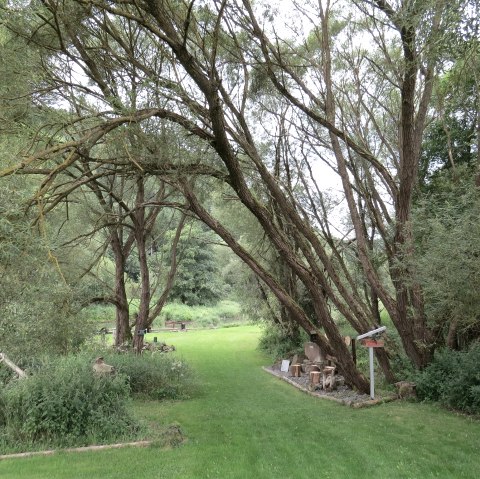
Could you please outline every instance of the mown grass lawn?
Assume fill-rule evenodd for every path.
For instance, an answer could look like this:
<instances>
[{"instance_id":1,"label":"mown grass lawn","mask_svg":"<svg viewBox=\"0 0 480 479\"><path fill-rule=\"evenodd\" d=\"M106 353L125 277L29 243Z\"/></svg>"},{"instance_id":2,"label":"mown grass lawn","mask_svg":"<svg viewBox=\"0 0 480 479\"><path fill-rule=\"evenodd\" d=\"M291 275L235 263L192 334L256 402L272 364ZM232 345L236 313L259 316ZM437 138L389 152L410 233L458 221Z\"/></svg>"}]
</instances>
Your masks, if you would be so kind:
<instances>
[{"instance_id":1,"label":"mown grass lawn","mask_svg":"<svg viewBox=\"0 0 480 479\"><path fill-rule=\"evenodd\" d=\"M54 456L0 461L0 479L70 479L91 478L120 479L167 478L171 479L238 478L385 478L480 478L480 422L442 410L434 406L398 401L368 409L354 410L331 402L310 397L262 371L260 367L268 361L256 349L259 333L258 328L250 326L243 327L162 334L159 339L176 345L178 355L188 360L198 373L203 385L201 394L194 399L182 402L137 402L134 407L145 420L165 425L178 423L189 440L181 447L165 450L154 447L139 449L134 448L87 453L62 453Z\"/></svg>"}]
</instances>

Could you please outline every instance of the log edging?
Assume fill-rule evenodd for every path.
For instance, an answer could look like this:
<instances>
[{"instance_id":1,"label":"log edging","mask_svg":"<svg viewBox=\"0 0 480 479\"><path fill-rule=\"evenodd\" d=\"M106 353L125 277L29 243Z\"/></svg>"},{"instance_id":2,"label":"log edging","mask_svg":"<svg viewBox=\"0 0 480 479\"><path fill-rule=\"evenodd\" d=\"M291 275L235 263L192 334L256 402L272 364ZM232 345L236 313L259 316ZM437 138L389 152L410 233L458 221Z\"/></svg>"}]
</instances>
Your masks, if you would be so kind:
<instances>
[{"instance_id":1,"label":"log edging","mask_svg":"<svg viewBox=\"0 0 480 479\"><path fill-rule=\"evenodd\" d=\"M153 441L137 441L135 442L121 443L113 444L99 445L95 445L73 448L60 449L40 451L36 451L20 453L16 453L4 455L0 455L0 460L31 457L38 456L48 456L53 455L58 453L71 452L87 452L103 450L116 449L128 447L146 447L151 445Z\"/></svg>"}]
</instances>

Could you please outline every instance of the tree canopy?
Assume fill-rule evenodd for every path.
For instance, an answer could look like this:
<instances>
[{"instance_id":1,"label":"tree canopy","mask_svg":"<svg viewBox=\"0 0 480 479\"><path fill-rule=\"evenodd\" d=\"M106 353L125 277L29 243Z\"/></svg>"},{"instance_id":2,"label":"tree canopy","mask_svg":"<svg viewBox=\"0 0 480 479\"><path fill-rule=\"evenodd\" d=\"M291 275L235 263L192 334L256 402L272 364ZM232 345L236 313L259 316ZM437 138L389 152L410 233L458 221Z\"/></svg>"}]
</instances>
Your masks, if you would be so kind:
<instances>
[{"instance_id":1,"label":"tree canopy","mask_svg":"<svg viewBox=\"0 0 480 479\"><path fill-rule=\"evenodd\" d=\"M29 86L34 97L32 108L48 110L48 121L40 122L20 151L18 162L3 165L1 176L33 174L42 176L35 198L43 214L72 200L81 188L114 178L127 178L141 190L153 176L176 191L175 207L205 223L248 266L281 305L285 323L294 324L313 335L324 351L335 356L348 382L365 391L369 384L356 367L335 318L339 314L355 331L364 332L377 324L381 306L386 310L410 360L420 369L428 363L442 338L438 322L430 320L425 306L424 283L415 266L417 234L412 226L414 205L421 182L438 167L467 153L475 168L479 168L478 62L469 61L469 75L459 96L447 94L467 52L478 59L478 18L472 14L477 2L420 0L282 3L277 8L245 0L228 1L126 0L118 3L103 0L31 1L27 8L4 7L6 29L19 43L33 45L41 67ZM236 218L221 218L208 196L212 186L226 199L235 201L237 212L250 220L263 239L260 247L235 230ZM327 171L336 176L346 220L341 225L334 214L336 198L320 188L319 177ZM125 207L124 215L135 215L142 232L147 216L137 216L161 201L139 194L134 207ZM388 380L394 380L387 353L379 348L376 356ZM140 262L145 240L136 235ZM147 305L141 317L148 318Z\"/></svg>"}]
</instances>

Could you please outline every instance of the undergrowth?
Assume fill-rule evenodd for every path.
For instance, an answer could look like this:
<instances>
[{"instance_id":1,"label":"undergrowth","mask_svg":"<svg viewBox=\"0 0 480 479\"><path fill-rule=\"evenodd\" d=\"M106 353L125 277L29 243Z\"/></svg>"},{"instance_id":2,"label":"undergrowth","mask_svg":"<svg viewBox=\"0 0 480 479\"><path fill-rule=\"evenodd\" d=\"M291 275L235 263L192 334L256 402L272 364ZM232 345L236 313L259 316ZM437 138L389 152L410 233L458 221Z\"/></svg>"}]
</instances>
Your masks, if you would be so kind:
<instances>
[{"instance_id":1,"label":"undergrowth","mask_svg":"<svg viewBox=\"0 0 480 479\"><path fill-rule=\"evenodd\" d=\"M105 361L115 367L113 375L99 375L94 373L92 367L95 357L103 353L89 351L74 356L45 358L32 363L27 378L19 380L6 376L0 387L0 450L11 452L54 447L69 447L136 439L145 429L131 413L131 402L132 396L150 400L173 399L186 399L195 394L198 388L192 371L186 363L171 354L146 352L139 356L128 353L122 354L104 353Z\"/></svg>"},{"instance_id":2,"label":"undergrowth","mask_svg":"<svg viewBox=\"0 0 480 479\"><path fill-rule=\"evenodd\" d=\"M155 400L166 399L187 399L196 393L198 387L193 372L186 362L171 354L158 352L144 352L141 356L130 354L109 354L105 356L105 361L114 366L119 373L126 376L133 395Z\"/></svg>"},{"instance_id":3,"label":"undergrowth","mask_svg":"<svg viewBox=\"0 0 480 479\"><path fill-rule=\"evenodd\" d=\"M47 446L76 446L134 437L140 430L140 426L130 412L130 388L127 376L123 374L117 374L111 377L99 376L94 375L90 364L81 357L73 356L47 360L30 376L24 379L9 381L0 392L0 423L2 427L0 442L4 449L17 446L21 449L28 449L35 444Z\"/></svg>"},{"instance_id":4,"label":"undergrowth","mask_svg":"<svg viewBox=\"0 0 480 479\"><path fill-rule=\"evenodd\" d=\"M438 351L430 365L417 375L416 380L417 396L423 400L437 401L444 406L471 414L480 414L480 345L478 343L468 350L462 351L456 351L445 349Z\"/></svg>"},{"instance_id":5,"label":"undergrowth","mask_svg":"<svg viewBox=\"0 0 480 479\"><path fill-rule=\"evenodd\" d=\"M284 358L293 353L302 352L304 348L304 344L308 339L306 333L302 332L296 337L294 337L287 331L276 325L268 324L263 329L259 342L259 349L270 356L273 359L277 359Z\"/></svg>"}]
</instances>

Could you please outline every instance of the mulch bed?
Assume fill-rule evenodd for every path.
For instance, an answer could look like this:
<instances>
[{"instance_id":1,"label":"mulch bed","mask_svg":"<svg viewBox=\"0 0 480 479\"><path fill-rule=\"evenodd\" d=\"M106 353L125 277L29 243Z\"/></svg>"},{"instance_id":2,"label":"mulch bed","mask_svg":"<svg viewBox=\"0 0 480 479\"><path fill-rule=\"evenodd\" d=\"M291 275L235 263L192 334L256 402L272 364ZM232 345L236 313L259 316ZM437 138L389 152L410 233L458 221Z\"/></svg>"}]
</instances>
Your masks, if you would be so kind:
<instances>
[{"instance_id":1,"label":"mulch bed","mask_svg":"<svg viewBox=\"0 0 480 479\"><path fill-rule=\"evenodd\" d=\"M355 408L360 408L372 406L392 401L397 399L397 395L382 396L378 395L372 400L369 395L358 392L345 385L339 386L333 391L327 391L323 389L318 389L313 391L309 390L309 378L307 374L304 374L300 377L293 377L287 372L281 372L277 365L270 367L262 367L263 370L273 375L299 389L303 392L312 396L337 402L341 404Z\"/></svg>"}]
</instances>

